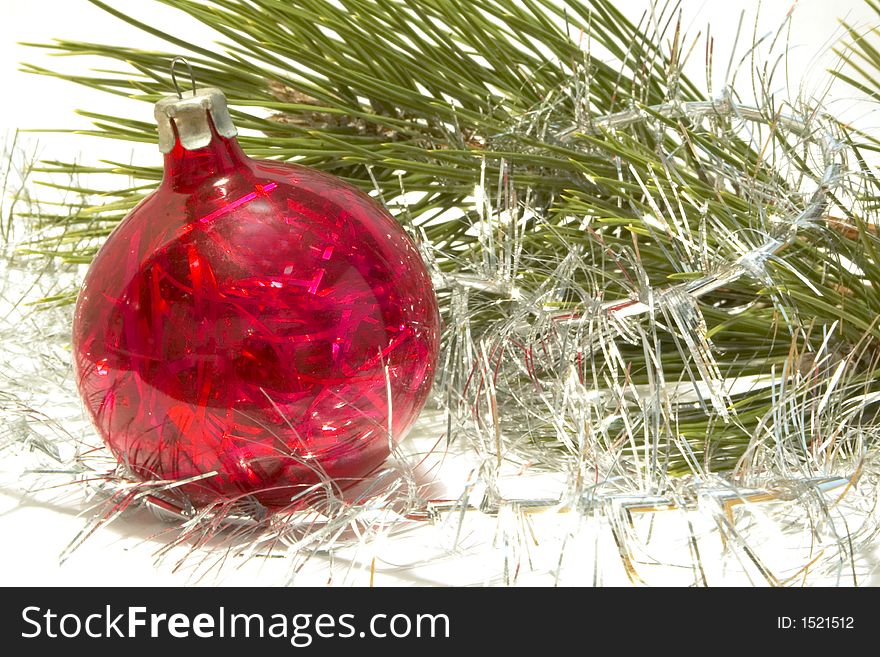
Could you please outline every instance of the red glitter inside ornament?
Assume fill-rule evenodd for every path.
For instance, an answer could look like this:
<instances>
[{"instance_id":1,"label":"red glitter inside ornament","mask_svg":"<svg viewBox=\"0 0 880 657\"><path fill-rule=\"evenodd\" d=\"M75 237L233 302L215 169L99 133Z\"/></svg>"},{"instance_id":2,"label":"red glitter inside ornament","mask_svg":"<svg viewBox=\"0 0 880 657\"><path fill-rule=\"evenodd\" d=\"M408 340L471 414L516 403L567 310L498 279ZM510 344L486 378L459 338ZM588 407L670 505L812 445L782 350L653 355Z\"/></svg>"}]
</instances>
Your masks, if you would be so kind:
<instances>
[{"instance_id":1,"label":"red glitter inside ornament","mask_svg":"<svg viewBox=\"0 0 880 657\"><path fill-rule=\"evenodd\" d=\"M80 391L98 429L118 459L139 479L177 480L210 475L179 487L197 505L251 494L268 506L283 505L318 481L330 479L342 489L379 466L416 418L429 391L438 353L439 315L430 279L415 247L394 220L368 196L332 176L296 165L253 160L244 155L236 141L215 134L207 147L187 151L178 143L166 157L163 183L123 220L97 255L87 275L75 312L73 344Z\"/></svg>"}]
</instances>

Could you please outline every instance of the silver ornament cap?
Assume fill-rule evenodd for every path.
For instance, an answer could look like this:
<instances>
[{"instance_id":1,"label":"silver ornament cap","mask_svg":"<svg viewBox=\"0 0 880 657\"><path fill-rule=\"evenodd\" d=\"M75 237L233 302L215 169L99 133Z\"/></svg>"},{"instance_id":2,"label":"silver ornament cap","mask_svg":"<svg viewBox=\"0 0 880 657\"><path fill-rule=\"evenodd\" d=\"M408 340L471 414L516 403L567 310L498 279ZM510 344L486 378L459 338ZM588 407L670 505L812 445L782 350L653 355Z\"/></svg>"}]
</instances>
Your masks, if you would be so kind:
<instances>
[{"instance_id":1,"label":"silver ornament cap","mask_svg":"<svg viewBox=\"0 0 880 657\"><path fill-rule=\"evenodd\" d=\"M238 135L228 111L226 97L218 88L206 87L162 99L155 106L154 113L158 126L159 148L162 153L171 152L178 138L184 150L193 150L205 147L211 142L213 135L211 124L219 135L229 138Z\"/></svg>"}]
</instances>

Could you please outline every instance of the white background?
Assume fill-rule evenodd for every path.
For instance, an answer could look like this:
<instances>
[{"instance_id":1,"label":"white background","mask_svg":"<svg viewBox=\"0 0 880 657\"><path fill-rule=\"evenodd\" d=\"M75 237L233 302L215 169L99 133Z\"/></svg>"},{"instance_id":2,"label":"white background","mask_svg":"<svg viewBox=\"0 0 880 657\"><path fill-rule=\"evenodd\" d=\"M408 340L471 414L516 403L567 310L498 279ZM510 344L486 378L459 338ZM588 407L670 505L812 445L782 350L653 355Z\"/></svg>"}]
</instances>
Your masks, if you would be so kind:
<instances>
[{"instance_id":1,"label":"white background","mask_svg":"<svg viewBox=\"0 0 880 657\"><path fill-rule=\"evenodd\" d=\"M0 106L0 134L17 129L88 128L88 120L73 113L78 108L128 115L144 121L152 120L151 107L51 78L23 74L17 70L20 61L72 72L81 71L91 62L83 58L63 59L16 44L20 41L47 42L53 38L121 44L130 47L167 49L167 45L111 17L84 0L2 0L0 19L0 78L3 90ZM144 585L188 582L189 573L172 573L168 567L154 567L152 556L155 546L149 535L156 527L138 517L123 520L94 538L62 566L57 557L84 524L66 507L20 504L18 497L0 496L0 583L9 585L68 584ZM837 60L828 50L842 34L838 21L841 17L862 28L870 27L871 12L858 0L802 0L794 5L790 0L766 0L761 4L758 35L775 30L792 8L794 12L788 63L788 90L780 77L779 95L785 97L824 95L829 79L825 69ZM750 41L758 3L738 0L719 2L685 0L682 4L685 28L692 38L710 22L715 40L715 90L720 89L741 11L746 10L743 45ZM100 158L134 160L154 164L160 161L157 149L146 145L133 150L130 144L55 133L25 135L22 144L46 157L91 162ZM204 46L215 40L209 29L160 4L139 0L110 0L113 6L150 24ZM872 106L841 85L825 99L832 112L869 129L877 125ZM227 571L223 583L268 584L277 582L277 567L253 562L241 570ZM689 72L696 81L704 81L702 41L689 61ZM636 19L648 5L641 0L628 0L618 5ZM399 581L391 575L375 584L390 584ZM442 568L432 581L445 582ZM456 567L452 561L450 576Z\"/></svg>"}]
</instances>

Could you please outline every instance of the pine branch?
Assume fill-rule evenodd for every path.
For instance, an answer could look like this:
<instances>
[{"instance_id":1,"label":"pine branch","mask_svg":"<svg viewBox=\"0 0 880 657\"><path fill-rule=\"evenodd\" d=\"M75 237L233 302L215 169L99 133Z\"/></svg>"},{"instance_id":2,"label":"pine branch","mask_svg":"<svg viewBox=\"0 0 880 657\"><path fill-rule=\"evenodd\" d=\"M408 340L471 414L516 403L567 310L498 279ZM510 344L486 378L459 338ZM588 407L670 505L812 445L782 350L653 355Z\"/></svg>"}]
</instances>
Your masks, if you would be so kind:
<instances>
[{"instance_id":1,"label":"pine branch","mask_svg":"<svg viewBox=\"0 0 880 657\"><path fill-rule=\"evenodd\" d=\"M694 51L671 5L662 6L638 25L631 24L609 0L554 2L547 0L428 0L410 3L397 0L209 0L160 0L212 28L221 36L220 46L208 48L138 21L98 0L89 0L109 14L169 43L168 52L68 41L33 45L63 56L98 55L107 62L99 72L70 74L25 64L24 69L152 104L172 88L167 64L174 55L186 54L201 85L220 86L227 94L244 148L253 156L292 160L327 171L392 201L404 191L420 198L405 207L393 205L400 219L425 232L443 272L475 272L495 257L479 234L482 208L473 188L481 181L509 181L508 195L529 208L518 228L494 226L499 242L518 230L519 264L512 283L529 292L539 289L569 252L578 251L586 265L570 273L572 288L595 290L605 299L631 299L644 284L654 287L695 278L734 260L756 235L772 231L772 216L803 206L802 190L777 170L766 154L786 153L804 179L816 173L777 126L778 110L768 101L763 109L769 129L748 140L734 121L699 122L649 112L650 105L703 99L698 87L680 73L682 62ZM699 306L724 376L735 378L796 370L793 353L820 349L831 326L839 354L859 346L865 367L848 384L873 386L880 331L878 240L867 205L853 211L847 199L833 204L828 224L799 235L781 260L767 262L768 280L741 278L700 300ZM72 184L67 189L93 199L90 206L46 219L66 229L64 241L33 245L32 251L87 262L97 244L161 176L158 168L113 163L84 169L65 162L47 162L39 169L49 175L108 172L126 177L125 189L106 192ZM723 469L733 467L761 418L773 409L770 391L733 396L739 422L721 427L703 411L681 415L679 429L696 452ZM154 125L88 110L94 128L83 133L132 142L155 142ZM475 292L474 330L489 332L512 311L510 298ZM691 377L674 333L656 334L660 358L656 364L670 381ZM875 93L877 88L867 66L880 67L877 51L862 40L849 58L854 71L837 74ZM633 385L649 384L653 367L639 342L619 346ZM651 123L620 130L591 130L592 118L635 108L650 114ZM561 312L583 306L584 299L562 293L553 302ZM880 147L874 138L850 132L854 152ZM735 186L729 172L746 172L751 190ZM675 228L658 229L658 209L674 220ZM441 292L444 313L450 318L450 294ZM790 328L802 340L796 351L787 336Z\"/></svg>"}]
</instances>

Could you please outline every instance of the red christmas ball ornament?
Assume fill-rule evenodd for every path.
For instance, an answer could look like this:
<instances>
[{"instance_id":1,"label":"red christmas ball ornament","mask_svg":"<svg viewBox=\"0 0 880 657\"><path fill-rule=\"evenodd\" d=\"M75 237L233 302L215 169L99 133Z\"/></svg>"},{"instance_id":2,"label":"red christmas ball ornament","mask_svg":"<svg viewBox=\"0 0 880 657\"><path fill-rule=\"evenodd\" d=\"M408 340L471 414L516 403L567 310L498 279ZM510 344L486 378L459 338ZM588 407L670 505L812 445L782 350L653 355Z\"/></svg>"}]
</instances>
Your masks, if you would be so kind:
<instances>
[{"instance_id":1,"label":"red christmas ball ornament","mask_svg":"<svg viewBox=\"0 0 880 657\"><path fill-rule=\"evenodd\" d=\"M286 505L300 493L328 477L340 490L362 478L387 458L391 444L401 440L427 400L439 349L439 314L430 278L416 248L392 217L369 196L331 175L292 164L249 159L239 146L222 91L208 88L161 100L156 107L160 148L165 154L163 181L114 230L90 266L77 302L73 330L73 349L79 390L96 427L121 464L137 479L178 481L201 477L176 487L197 506L251 495L269 508Z\"/></svg>"}]
</instances>

